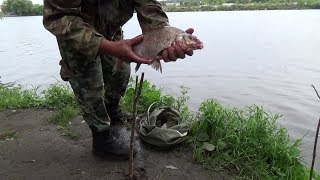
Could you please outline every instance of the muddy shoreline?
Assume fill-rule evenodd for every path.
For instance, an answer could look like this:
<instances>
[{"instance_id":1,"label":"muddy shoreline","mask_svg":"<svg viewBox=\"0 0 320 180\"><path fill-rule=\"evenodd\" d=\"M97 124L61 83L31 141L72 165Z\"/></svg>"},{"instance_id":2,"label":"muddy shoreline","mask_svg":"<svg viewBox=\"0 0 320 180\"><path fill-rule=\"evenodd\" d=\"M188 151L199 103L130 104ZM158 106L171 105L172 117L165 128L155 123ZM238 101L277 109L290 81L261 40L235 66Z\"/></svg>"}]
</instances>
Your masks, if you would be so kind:
<instances>
[{"instance_id":1,"label":"muddy shoreline","mask_svg":"<svg viewBox=\"0 0 320 180\"><path fill-rule=\"evenodd\" d=\"M0 179L122 179L127 172L128 165L128 161L120 162L119 161L105 160L95 157L91 152L91 135L89 129L80 116L76 117L72 122L72 126L76 131L80 132L80 136L79 140L71 140L61 134L56 125L49 124L47 119L55 113L45 109L24 109L22 110L8 110L0 111L0 130L8 129L12 129L16 131L17 135L15 139L0 140ZM136 167L141 171L142 179L227 179L223 176L207 170L192 160L191 151L185 147L178 147L169 151L157 150L141 144L138 137L137 139L138 154L136 160ZM171 169L164 166L175 166L178 169Z\"/></svg>"}]
</instances>

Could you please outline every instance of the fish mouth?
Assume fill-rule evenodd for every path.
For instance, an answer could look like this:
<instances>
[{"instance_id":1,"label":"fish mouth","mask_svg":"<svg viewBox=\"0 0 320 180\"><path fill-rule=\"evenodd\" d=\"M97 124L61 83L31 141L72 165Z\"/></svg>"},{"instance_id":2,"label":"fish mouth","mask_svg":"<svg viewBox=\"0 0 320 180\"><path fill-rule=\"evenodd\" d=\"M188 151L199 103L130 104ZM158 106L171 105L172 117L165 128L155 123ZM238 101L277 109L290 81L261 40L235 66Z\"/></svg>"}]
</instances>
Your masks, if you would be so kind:
<instances>
[{"instance_id":1,"label":"fish mouth","mask_svg":"<svg viewBox=\"0 0 320 180\"><path fill-rule=\"evenodd\" d=\"M203 49L204 47L203 42L202 42L198 39L197 38L196 43L195 45L197 49Z\"/></svg>"},{"instance_id":2,"label":"fish mouth","mask_svg":"<svg viewBox=\"0 0 320 180\"><path fill-rule=\"evenodd\" d=\"M195 41L194 42L190 44L192 49L194 50L203 49L204 48L203 41L202 43L199 39L195 39Z\"/></svg>"},{"instance_id":3,"label":"fish mouth","mask_svg":"<svg viewBox=\"0 0 320 180\"><path fill-rule=\"evenodd\" d=\"M192 35L189 35L188 38L184 39L185 44L190 47L191 45L191 49L195 50L199 49L203 49L204 47L203 42L199 40L196 36Z\"/></svg>"}]
</instances>

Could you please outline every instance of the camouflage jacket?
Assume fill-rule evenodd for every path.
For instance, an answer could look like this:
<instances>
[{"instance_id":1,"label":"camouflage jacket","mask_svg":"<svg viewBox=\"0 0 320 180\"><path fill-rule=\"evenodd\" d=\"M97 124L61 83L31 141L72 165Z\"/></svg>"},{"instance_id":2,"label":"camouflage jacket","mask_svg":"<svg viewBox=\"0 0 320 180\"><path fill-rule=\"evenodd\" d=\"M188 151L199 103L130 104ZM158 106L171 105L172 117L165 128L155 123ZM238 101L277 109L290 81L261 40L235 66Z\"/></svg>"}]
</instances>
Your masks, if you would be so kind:
<instances>
[{"instance_id":1,"label":"camouflage jacket","mask_svg":"<svg viewBox=\"0 0 320 180\"><path fill-rule=\"evenodd\" d=\"M114 41L122 38L122 31L121 27L133 16L134 11L136 11L137 15L142 31L152 28L161 26L168 25L168 19L159 2L155 0L44 0L43 23L44 27L54 35L57 37L60 52L63 59L77 58L84 59L86 61L94 59L97 56L100 44L103 38Z\"/></svg>"}]
</instances>

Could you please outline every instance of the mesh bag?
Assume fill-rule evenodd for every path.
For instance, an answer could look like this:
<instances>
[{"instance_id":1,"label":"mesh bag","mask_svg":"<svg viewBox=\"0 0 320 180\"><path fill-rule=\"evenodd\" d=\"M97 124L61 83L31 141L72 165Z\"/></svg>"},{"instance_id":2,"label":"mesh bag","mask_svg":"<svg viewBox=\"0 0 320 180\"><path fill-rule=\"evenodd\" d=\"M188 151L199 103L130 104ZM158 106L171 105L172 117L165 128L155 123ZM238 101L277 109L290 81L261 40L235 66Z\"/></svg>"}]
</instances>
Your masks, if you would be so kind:
<instances>
[{"instance_id":1,"label":"mesh bag","mask_svg":"<svg viewBox=\"0 0 320 180\"><path fill-rule=\"evenodd\" d=\"M188 123L183 120L181 114L176 110L167 105L157 108L150 114L150 110L153 105L157 103L163 103L161 102L156 102L151 104L147 112L147 116L141 119L140 124L139 131L139 135L142 140L150 144L157 146L164 147L173 146L180 143L186 139L189 131L191 127Z\"/></svg>"}]
</instances>

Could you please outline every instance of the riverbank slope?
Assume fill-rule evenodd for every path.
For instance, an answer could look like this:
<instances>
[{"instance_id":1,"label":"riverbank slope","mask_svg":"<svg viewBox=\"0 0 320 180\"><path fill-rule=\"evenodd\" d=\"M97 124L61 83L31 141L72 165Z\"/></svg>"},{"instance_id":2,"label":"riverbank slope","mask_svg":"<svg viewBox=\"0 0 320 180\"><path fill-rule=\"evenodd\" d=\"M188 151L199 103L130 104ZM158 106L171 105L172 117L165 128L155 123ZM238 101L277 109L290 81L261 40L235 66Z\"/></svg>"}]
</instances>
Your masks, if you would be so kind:
<instances>
[{"instance_id":1,"label":"riverbank slope","mask_svg":"<svg viewBox=\"0 0 320 180\"><path fill-rule=\"evenodd\" d=\"M0 125L1 129L10 129L15 131L10 137L0 139L0 179L50 179L54 178L59 179L122 179L124 175L128 172L128 161L123 162L108 160L103 160L96 157L91 153L91 135L89 129L80 116L75 117L72 121L72 129L79 134L78 140L72 140L64 135L58 128L47 121L55 112L50 110L29 108L31 109L9 110L0 111ZM143 179L221 179L224 177L205 169L202 165L195 163L192 159L191 151L186 148L181 147L168 151L161 151L140 145L138 137L136 143L138 150L136 162L136 166L141 172ZM172 166L178 169L165 168Z\"/></svg>"}]
</instances>

